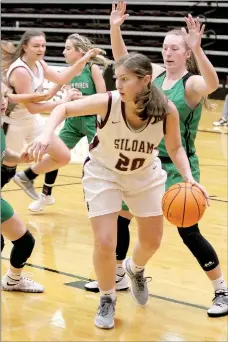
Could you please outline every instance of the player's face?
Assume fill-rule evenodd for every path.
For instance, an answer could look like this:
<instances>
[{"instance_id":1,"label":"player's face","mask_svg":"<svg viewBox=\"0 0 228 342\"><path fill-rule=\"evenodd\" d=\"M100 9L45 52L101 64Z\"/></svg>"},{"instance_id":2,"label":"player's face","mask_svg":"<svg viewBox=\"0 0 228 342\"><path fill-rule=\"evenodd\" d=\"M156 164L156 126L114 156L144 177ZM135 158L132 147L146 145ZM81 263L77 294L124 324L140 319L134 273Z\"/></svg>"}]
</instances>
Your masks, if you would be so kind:
<instances>
[{"instance_id":1,"label":"player's face","mask_svg":"<svg viewBox=\"0 0 228 342\"><path fill-rule=\"evenodd\" d=\"M73 40L67 39L65 44L65 48L63 52L64 58L65 56L66 63L71 64L73 64L81 58L82 58L83 55L84 54L77 49L76 49L72 41Z\"/></svg>"},{"instance_id":2,"label":"player's face","mask_svg":"<svg viewBox=\"0 0 228 342\"><path fill-rule=\"evenodd\" d=\"M121 100L124 102L130 102L135 100L137 94L139 94L148 83L151 82L151 77L148 75L143 78L140 78L136 76L133 72L131 72L123 67L124 66L120 66L115 69L116 88L119 92L121 96Z\"/></svg>"},{"instance_id":3,"label":"player's face","mask_svg":"<svg viewBox=\"0 0 228 342\"><path fill-rule=\"evenodd\" d=\"M1 82L1 115L4 115L8 105L8 97L7 92L8 94L8 89L5 84Z\"/></svg>"},{"instance_id":4,"label":"player's face","mask_svg":"<svg viewBox=\"0 0 228 342\"><path fill-rule=\"evenodd\" d=\"M43 59L46 49L46 41L44 37L42 36L34 36L36 37L32 37L29 41L28 43L29 44L23 45L24 51L28 58L35 61Z\"/></svg>"},{"instance_id":5,"label":"player's face","mask_svg":"<svg viewBox=\"0 0 228 342\"><path fill-rule=\"evenodd\" d=\"M162 52L164 64L166 68L166 69L172 72L177 72L186 67L186 62L190 55L190 51L187 51L186 48L183 37L181 36L173 35L171 34L166 36L163 43L163 47Z\"/></svg>"}]
</instances>

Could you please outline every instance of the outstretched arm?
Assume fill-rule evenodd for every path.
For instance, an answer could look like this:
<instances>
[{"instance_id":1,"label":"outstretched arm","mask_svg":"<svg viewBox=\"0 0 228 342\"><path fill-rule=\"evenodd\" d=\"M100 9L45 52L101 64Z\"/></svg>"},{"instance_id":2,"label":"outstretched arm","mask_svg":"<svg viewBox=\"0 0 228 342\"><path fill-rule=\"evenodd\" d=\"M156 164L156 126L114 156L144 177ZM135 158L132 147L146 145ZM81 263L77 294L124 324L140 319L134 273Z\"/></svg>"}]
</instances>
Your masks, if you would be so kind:
<instances>
[{"instance_id":1,"label":"outstretched arm","mask_svg":"<svg viewBox=\"0 0 228 342\"><path fill-rule=\"evenodd\" d=\"M188 33L185 28L182 28L182 33L183 31L185 41L193 53L199 68L201 75L197 75L190 78L186 85L187 87L187 91L192 92L200 97L205 96L213 92L218 88L219 84L219 80L215 69L205 54L201 46L201 41L203 33L204 33L205 25L200 26L200 22L198 16L195 22L190 13L185 20L187 25Z\"/></svg>"},{"instance_id":2,"label":"outstretched arm","mask_svg":"<svg viewBox=\"0 0 228 342\"><path fill-rule=\"evenodd\" d=\"M50 143L56 127L68 117L94 115L95 112L103 118L105 118L107 112L108 106L108 93L101 93L99 94L92 95L81 99L57 106L52 112L44 129L41 135L28 145L26 149L25 148L25 153L29 153L30 157L36 161L41 160L43 155L45 154Z\"/></svg>"},{"instance_id":3,"label":"outstretched arm","mask_svg":"<svg viewBox=\"0 0 228 342\"><path fill-rule=\"evenodd\" d=\"M120 27L124 21L128 18L129 14L125 14L126 8L126 2L122 1L118 1L117 6L113 1L112 6L112 11L110 17L110 27L111 41L113 56L115 61L117 61L123 56L127 54L128 54L128 52L121 34L121 29Z\"/></svg>"},{"instance_id":4,"label":"outstretched arm","mask_svg":"<svg viewBox=\"0 0 228 342\"><path fill-rule=\"evenodd\" d=\"M42 61L41 62L44 69L44 77L48 80L55 83L60 84L65 84L69 82L76 76L81 73L85 66L89 61L90 59L98 54L102 53L106 53L104 51L98 48L94 48L90 50L80 59L71 66L68 67L61 72L58 72L48 65L46 62Z\"/></svg>"},{"instance_id":5,"label":"outstretched arm","mask_svg":"<svg viewBox=\"0 0 228 342\"><path fill-rule=\"evenodd\" d=\"M45 101L48 99L48 94L43 92L38 93L37 91L37 93L27 94L14 94L8 93L8 97L11 102L20 103L33 103Z\"/></svg>"},{"instance_id":6,"label":"outstretched arm","mask_svg":"<svg viewBox=\"0 0 228 342\"><path fill-rule=\"evenodd\" d=\"M126 2L122 1L118 1L117 5L116 6L114 2L112 5L112 11L110 17L110 27L111 43L114 60L117 61L123 56L127 55L128 51L123 39L121 31L121 26L123 23L129 16L128 14L125 14L126 10ZM154 79L165 70L164 68L157 64L153 63L152 62L153 74L153 79Z\"/></svg>"}]
</instances>

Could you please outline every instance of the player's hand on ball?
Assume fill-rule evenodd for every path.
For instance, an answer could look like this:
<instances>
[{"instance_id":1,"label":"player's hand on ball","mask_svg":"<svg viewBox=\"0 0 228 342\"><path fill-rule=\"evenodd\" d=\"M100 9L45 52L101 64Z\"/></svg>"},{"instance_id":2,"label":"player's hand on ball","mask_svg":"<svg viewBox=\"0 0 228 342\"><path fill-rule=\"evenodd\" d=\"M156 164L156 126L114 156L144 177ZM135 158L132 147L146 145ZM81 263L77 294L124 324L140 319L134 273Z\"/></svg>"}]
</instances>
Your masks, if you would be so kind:
<instances>
[{"instance_id":1,"label":"player's hand on ball","mask_svg":"<svg viewBox=\"0 0 228 342\"><path fill-rule=\"evenodd\" d=\"M188 182L192 184L194 186L198 187L200 189L204 196L206 200L207 206L210 206L210 202L209 195L207 191L204 186L203 186L197 182L193 179L192 180L188 180Z\"/></svg>"}]
</instances>

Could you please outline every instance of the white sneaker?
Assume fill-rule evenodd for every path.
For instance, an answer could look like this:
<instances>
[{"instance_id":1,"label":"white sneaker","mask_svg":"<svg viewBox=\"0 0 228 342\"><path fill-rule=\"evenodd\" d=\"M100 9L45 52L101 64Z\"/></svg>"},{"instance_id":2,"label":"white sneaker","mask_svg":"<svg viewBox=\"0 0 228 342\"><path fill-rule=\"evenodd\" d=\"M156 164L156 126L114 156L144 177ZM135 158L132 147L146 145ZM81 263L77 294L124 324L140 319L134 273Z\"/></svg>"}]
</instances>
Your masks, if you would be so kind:
<instances>
[{"instance_id":1,"label":"white sneaker","mask_svg":"<svg viewBox=\"0 0 228 342\"><path fill-rule=\"evenodd\" d=\"M30 211L35 212L41 211L43 210L45 206L52 205L55 201L54 197L51 195L47 195L47 196L42 193L41 194L39 199L31 203L28 208Z\"/></svg>"},{"instance_id":2,"label":"white sneaker","mask_svg":"<svg viewBox=\"0 0 228 342\"><path fill-rule=\"evenodd\" d=\"M5 291L16 291L21 292L36 293L40 293L44 292L44 287L41 285L30 279L29 279L22 275L21 279L17 282L13 282L13 280L6 274L2 279L2 289Z\"/></svg>"},{"instance_id":3,"label":"white sneaker","mask_svg":"<svg viewBox=\"0 0 228 342\"><path fill-rule=\"evenodd\" d=\"M213 125L216 126L228 126L228 120L224 118L221 118L219 121L215 122L213 122Z\"/></svg>"},{"instance_id":4,"label":"white sneaker","mask_svg":"<svg viewBox=\"0 0 228 342\"><path fill-rule=\"evenodd\" d=\"M125 275L121 276L116 275L116 290L119 291L123 291L128 289L129 288L128 279L126 275L124 274ZM96 281L92 281L87 283L84 285L85 290L92 292L99 292L98 282Z\"/></svg>"},{"instance_id":5,"label":"white sneaker","mask_svg":"<svg viewBox=\"0 0 228 342\"><path fill-rule=\"evenodd\" d=\"M101 329L110 329L114 327L114 319L116 303L116 300L112 300L112 298L108 296L101 296L100 300L100 304L98 308L96 316L94 322L96 327L97 327Z\"/></svg>"},{"instance_id":6,"label":"white sneaker","mask_svg":"<svg viewBox=\"0 0 228 342\"><path fill-rule=\"evenodd\" d=\"M207 313L209 317L220 317L228 315L228 289L224 290L219 290L215 291L215 296L213 300L213 304L211 308L208 309Z\"/></svg>"}]
</instances>

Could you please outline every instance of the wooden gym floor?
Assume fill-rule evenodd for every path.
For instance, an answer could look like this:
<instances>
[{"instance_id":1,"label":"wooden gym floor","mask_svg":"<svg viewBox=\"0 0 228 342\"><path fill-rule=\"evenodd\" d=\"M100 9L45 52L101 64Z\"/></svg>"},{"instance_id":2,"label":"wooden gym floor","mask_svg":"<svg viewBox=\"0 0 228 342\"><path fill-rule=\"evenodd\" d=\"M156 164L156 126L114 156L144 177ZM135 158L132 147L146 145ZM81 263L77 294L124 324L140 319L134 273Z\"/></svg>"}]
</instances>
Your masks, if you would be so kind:
<instances>
[{"instance_id":1,"label":"wooden gym floor","mask_svg":"<svg viewBox=\"0 0 228 342\"><path fill-rule=\"evenodd\" d=\"M31 200L12 182L7 185L2 194L14 207L36 238L36 245L25 271L37 281L45 285L46 290L44 294L2 293L2 341L178 341L228 341L227 317L213 319L207 317L206 311L213 297L213 290L210 282L200 268L198 264L180 240L175 227L165 222L162 246L148 265L146 275L152 276L153 280L149 284L150 297L147 305L144 309L136 305L129 292L118 293L118 299L116 315L116 328L109 331L100 330L93 325L93 320L98 303L98 295L84 291L83 286L88 279L95 279L92 261L93 239L84 201L81 183L81 164L70 164L60 170L54 191L56 203L37 214L30 213L27 208ZM227 281L227 139L227 128L215 129L211 124L221 116L222 102L218 102L217 113L203 113L197 140L197 147L201 169L201 183L206 186L211 196L211 205L200 222L201 231L212 244L218 253L225 277ZM11 244L7 240L2 261L2 275L7 269ZM131 243L129 256L136 238L136 227L133 219L131 226ZM36 181L37 188L41 190L43 176Z\"/></svg>"}]
</instances>

